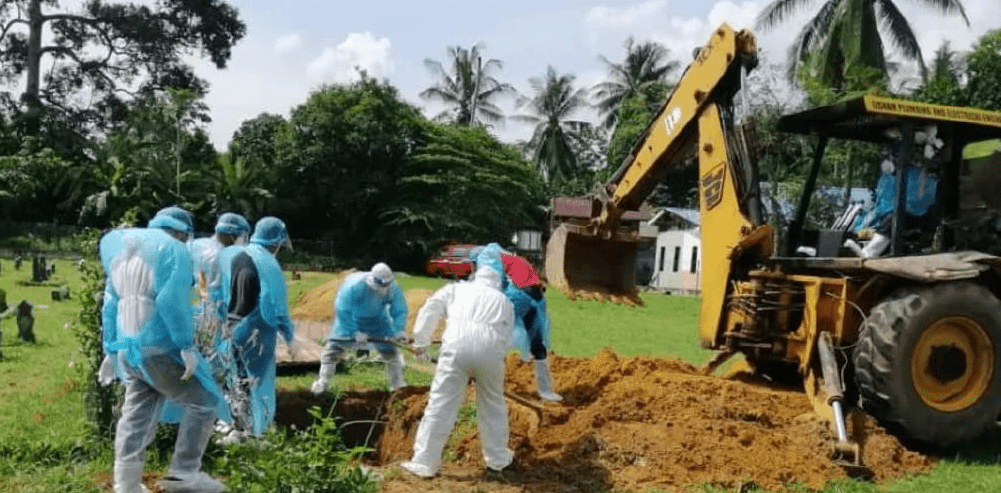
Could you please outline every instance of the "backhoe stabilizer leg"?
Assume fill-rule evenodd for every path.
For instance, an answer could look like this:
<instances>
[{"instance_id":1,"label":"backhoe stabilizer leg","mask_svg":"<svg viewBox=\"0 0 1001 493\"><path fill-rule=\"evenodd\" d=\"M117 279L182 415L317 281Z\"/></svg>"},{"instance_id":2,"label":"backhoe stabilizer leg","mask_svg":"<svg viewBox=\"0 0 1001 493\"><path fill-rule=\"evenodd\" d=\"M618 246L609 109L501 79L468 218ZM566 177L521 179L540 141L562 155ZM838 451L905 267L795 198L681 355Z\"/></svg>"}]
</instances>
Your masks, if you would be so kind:
<instances>
[{"instance_id":1,"label":"backhoe stabilizer leg","mask_svg":"<svg viewBox=\"0 0 1001 493\"><path fill-rule=\"evenodd\" d=\"M733 356L737 353L731 350L724 350L716 354L705 364L699 370L702 375L711 375L721 366Z\"/></svg>"},{"instance_id":2,"label":"backhoe stabilizer leg","mask_svg":"<svg viewBox=\"0 0 1001 493\"><path fill-rule=\"evenodd\" d=\"M854 470L854 475L864 475L869 473L869 469L861 464L861 454L859 444L849 441L845 421L845 415L842 405L843 397L841 381L834 352L832 339L829 332L822 332L818 338L817 348L819 355L822 376L825 384L828 396L827 401L831 407L833 418L833 423L837 437L837 441L834 445L831 454L831 458L850 470Z\"/></svg>"}]
</instances>

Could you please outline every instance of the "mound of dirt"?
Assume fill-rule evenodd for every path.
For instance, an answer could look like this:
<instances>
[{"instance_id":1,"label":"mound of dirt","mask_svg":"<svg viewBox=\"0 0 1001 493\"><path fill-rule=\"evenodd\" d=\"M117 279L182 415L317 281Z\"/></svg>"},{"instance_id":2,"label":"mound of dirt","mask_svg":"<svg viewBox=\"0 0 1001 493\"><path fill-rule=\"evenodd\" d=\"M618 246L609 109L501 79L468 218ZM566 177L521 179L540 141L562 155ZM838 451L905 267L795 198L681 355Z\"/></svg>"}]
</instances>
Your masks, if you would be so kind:
<instances>
[{"instance_id":1,"label":"mound of dirt","mask_svg":"<svg viewBox=\"0 0 1001 493\"><path fill-rule=\"evenodd\" d=\"M346 276L357 271L352 269L336 273L332 279L304 294L297 304L291 308L290 313L291 318L319 322L330 322L333 318L333 303L340 285Z\"/></svg>"},{"instance_id":2,"label":"mound of dirt","mask_svg":"<svg viewBox=\"0 0 1001 493\"><path fill-rule=\"evenodd\" d=\"M617 304L635 307L644 305L643 301L637 289L630 292L620 293L613 292L603 287L591 286L579 286L575 288L561 289L570 300L587 300L603 302L611 302Z\"/></svg>"},{"instance_id":3,"label":"mound of dirt","mask_svg":"<svg viewBox=\"0 0 1001 493\"><path fill-rule=\"evenodd\" d=\"M344 427L347 443L367 443L377 449L368 459L381 469L383 492L434 491L532 492L667 489L698 483L742 491L752 485L775 490L797 482L819 490L827 481L848 476L845 470L828 458L834 436L826 423L815 415L804 392L748 380L746 375L724 378L700 375L696 368L678 360L618 356L606 349L591 359L551 357L551 364L557 389L564 397L562 404L543 403L535 398L532 366L513 355L507 359L507 391L515 397L509 399L510 444L520 468L502 482L489 480L485 475L476 428L466 426L456 435L440 475L431 481L416 479L394 465L410 457L414 436L427 399L427 388L407 388L393 394L379 391L350 392L340 397L334 412L349 424ZM866 415L852 415L850 433L860 444L863 463L872 469L873 480L880 483L926 470L934 460L907 449ZM333 406L332 397L315 398L306 391L279 391L277 420L281 426L309 424L305 411L310 405Z\"/></svg>"}]
</instances>

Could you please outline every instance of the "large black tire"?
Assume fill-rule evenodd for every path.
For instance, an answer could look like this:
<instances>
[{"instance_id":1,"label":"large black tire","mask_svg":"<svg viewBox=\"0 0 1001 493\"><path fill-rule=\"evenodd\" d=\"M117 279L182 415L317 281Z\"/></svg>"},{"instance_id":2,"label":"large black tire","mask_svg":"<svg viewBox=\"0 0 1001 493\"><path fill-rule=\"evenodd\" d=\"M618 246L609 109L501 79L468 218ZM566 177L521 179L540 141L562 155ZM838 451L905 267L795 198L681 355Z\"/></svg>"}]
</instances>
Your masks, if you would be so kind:
<instances>
[{"instance_id":1,"label":"large black tire","mask_svg":"<svg viewBox=\"0 0 1001 493\"><path fill-rule=\"evenodd\" d=\"M856 383L862 408L893 430L923 444L942 447L953 445L976 437L996 422L1001 405L1001 302L986 287L970 282L953 282L931 286L900 289L873 308L860 335L853 357Z\"/></svg>"}]
</instances>

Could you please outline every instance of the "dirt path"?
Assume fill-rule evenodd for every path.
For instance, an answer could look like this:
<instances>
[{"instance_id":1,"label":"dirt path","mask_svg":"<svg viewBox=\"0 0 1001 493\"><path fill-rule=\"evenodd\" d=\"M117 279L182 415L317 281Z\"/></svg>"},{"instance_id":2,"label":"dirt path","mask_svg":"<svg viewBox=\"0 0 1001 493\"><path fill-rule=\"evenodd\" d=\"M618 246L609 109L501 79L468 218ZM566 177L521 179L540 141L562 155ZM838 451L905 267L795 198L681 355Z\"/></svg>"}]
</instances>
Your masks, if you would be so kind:
<instances>
[{"instance_id":1,"label":"dirt path","mask_svg":"<svg viewBox=\"0 0 1001 493\"><path fill-rule=\"evenodd\" d=\"M417 480L394 465L410 457L414 434L427 399L427 388L408 388L391 395L381 391L352 392L341 397L336 411L344 422L376 417L386 425L360 423L344 427L345 438L359 444L367 440L377 448L368 463L382 478L381 491L391 493L409 491L452 492L538 492L667 489L702 483L735 490L753 484L770 490L798 482L819 490L828 480L846 477L846 471L828 459L832 435L826 424L814 415L805 393L736 378L703 377L689 364L676 360L618 356L607 350L589 359L553 357L551 363L557 388L566 398L561 404L541 404L541 412L509 399L510 445L522 470L500 481L485 477L475 426L461 429L440 475L432 480ZM862 461L872 469L875 481L881 483L906 475L920 473L933 464L932 458L908 450L870 419L860 415L850 422L861 430ZM306 391L279 392L278 425L309 425L305 409L318 402ZM532 366L511 356L507 362L507 390L535 402Z\"/></svg>"}]
</instances>

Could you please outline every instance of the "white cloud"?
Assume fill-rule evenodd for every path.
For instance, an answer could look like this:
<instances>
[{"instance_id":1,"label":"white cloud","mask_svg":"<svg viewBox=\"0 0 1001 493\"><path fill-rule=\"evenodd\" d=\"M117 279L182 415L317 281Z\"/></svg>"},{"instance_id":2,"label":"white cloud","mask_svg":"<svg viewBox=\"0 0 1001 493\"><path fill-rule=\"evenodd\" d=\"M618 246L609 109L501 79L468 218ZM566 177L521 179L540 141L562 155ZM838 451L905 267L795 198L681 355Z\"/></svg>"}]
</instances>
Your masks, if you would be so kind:
<instances>
[{"instance_id":1,"label":"white cloud","mask_svg":"<svg viewBox=\"0 0 1001 493\"><path fill-rule=\"evenodd\" d=\"M334 47L325 48L320 56L310 63L307 70L310 78L316 82L325 83L349 83L359 79L359 70L364 70L369 76L379 79L386 77L393 73L394 66L390 58L391 43L388 38L376 38L369 32L362 33L350 33L343 42Z\"/></svg>"},{"instance_id":2,"label":"white cloud","mask_svg":"<svg viewBox=\"0 0 1001 493\"><path fill-rule=\"evenodd\" d=\"M294 33L279 38L275 41L274 50L276 54L284 54L293 52L297 50L302 46L303 42L299 35Z\"/></svg>"},{"instance_id":3,"label":"white cloud","mask_svg":"<svg viewBox=\"0 0 1001 493\"><path fill-rule=\"evenodd\" d=\"M752 1L747 1L736 3L729 1L722 1L716 3L710 10L708 16L708 22L710 25L717 26L724 22L728 23L732 28L736 29L753 28L754 22L758 13L763 6L762 2Z\"/></svg>"},{"instance_id":4,"label":"white cloud","mask_svg":"<svg viewBox=\"0 0 1001 493\"><path fill-rule=\"evenodd\" d=\"M651 0L634 6L622 9L602 6L592 8L587 14L585 20L585 25L594 28L627 28L650 19L664 16L667 4L666 0Z\"/></svg>"}]
</instances>

